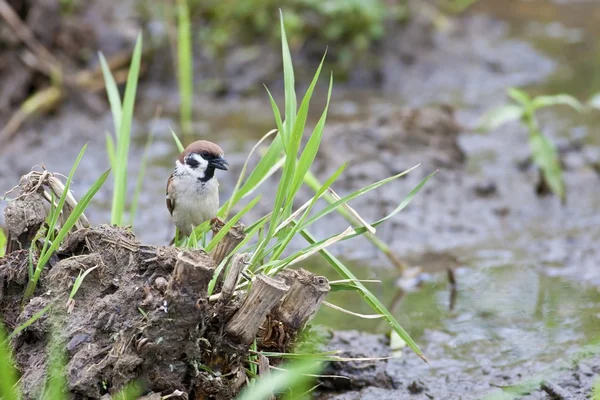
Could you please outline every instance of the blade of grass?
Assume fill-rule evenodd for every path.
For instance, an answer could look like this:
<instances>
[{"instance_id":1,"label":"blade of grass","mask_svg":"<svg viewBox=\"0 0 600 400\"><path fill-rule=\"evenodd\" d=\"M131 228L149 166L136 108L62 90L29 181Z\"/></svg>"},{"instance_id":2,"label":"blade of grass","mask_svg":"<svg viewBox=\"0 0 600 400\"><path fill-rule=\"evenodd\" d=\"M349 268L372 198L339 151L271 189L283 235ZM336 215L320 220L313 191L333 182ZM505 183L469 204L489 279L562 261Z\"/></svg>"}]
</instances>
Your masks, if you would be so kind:
<instances>
[{"instance_id":1,"label":"blade of grass","mask_svg":"<svg viewBox=\"0 0 600 400\"><path fill-rule=\"evenodd\" d=\"M7 237L3 229L0 228L0 258L4 257L6 252L7 242Z\"/></svg>"},{"instance_id":2,"label":"blade of grass","mask_svg":"<svg viewBox=\"0 0 600 400\"><path fill-rule=\"evenodd\" d=\"M266 223L269 219L264 217L260 219L258 224L254 224L251 230L246 230L246 236L216 268L212 278L208 285L207 296L211 296L212 295L218 279L223 269L227 264L232 256L242 249L250 240L253 236L255 232L262 228ZM244 251L248 252L252 249L249 248Z\"/></svg>"},{"instance_id":3,"label":"blade of grass","mask_svg":"<svg viewBox=\"0 0 600 400\"><path fill-rule=\"evenodd\" d=\"M297 109L296 96L295 91L294 72L289 48L285 31L283 15L282 11L280 9L281 40L282 42L282 53L284 76L285 108L285 129L282 133L287 148L290 141L293 127L294 127Z\"/></svg>"},{"instance_id":4,"label":"blade of grass","mask_svg":"<svg viewBox=\"0 0 600 400\"><path fill-rule=\"evenodd\" d=\"M325 182L313 197L309 205L306 210L303 214L300 220L299 224L295 224L295 225L289 232L283 241L280 242L271 259L272 260L277 260L289 244L293 238L297 233L300 225L307 217L318 200L325 192L337 179L345 169L349 163L345 163L336 170ZM281 226L277 228L278 230Z\"/></svg>"},{"instance_id":5,"label":"blade of grass","mask_svg":"<svg viewBox=\"0 0 600 400\"><path fill-rule=\"evenodd\" d=\"M271 399L274 393L278 393L287 390L291 390L299 394L305 392L304 387L309 386L309 382L312 382L314 378L307 375L312 375L318 373L321 369L320 365L311 360L304 359L291 362L285 366L284 370L276 370L269 374L265 377L258 379L253 387L248 387L238 396L237 400L267 400Z\"/></svg>"},{"instance_id":6,"label":"blade of grass","mask_svg":"<svg viewBox=\"0 0 600 400\"><path fill-rule=\"evenodd\" d=\"M333 82L333 76L331 73L328 91L326 105L321 116L312 133L307 143L305 148L300 157L295 173L294 179L292 183L291 196L288 201L292 201L295 194L300 188L308 171L313 163L321 143L323 131L325 125L332 92ZM315 76L315 80L318 75L325 56L324 57Z\"/></svg>"},{"instance_id":7,"label":"blade of grass","mask_svg":"<svg viewBox=\"0 0 600 400\"><path fill-rule=\"evenodd\" d=\"M232 193L231 198L235 198L238 191L245 176L246 171L249 161L251 157L255 151L266 139L272 135L277 133L277 129L273 129L263 136L253 147L247 157L237 181ZM231 202L228 201L225 206L225 210L222 215L223 219L227 219L229 212L231 208Z\"/></svg>"},{"instance_id":8,"label":"blade of grass","mask_svg":"<svg viewBox=\"0 0 600 400\"><path fill-rule=\"evenodd\" d=\"M107 132L105 136L106 140L106 148L110 166L111 166L111 170L115 168L115 146L113 138L111 134Z\"/></svg>"},{"instance_id":9,"label":"blade of grass","mask_svg":"<svg viewBox=\"0 0 600 400\"><path fill-rule=\"evenodd\" d=\"M323 249L318 252L333 268L338 274L346 279L356 280L356 285L362 289L358 292L364 300L370 305L372 309L378 313L383 315L383 317L388 323L417 355L427 362L426 358L415 342L387 309L358 279L347 267L327 250ZM307 242L312 245L316 242L315 238L304 228L300 232Z\"/></svg>"},{"instance_id":10,"label":"blade of grass","mask_svg":"<svg viewBox=\"0 0 600 400\"><path fill-rule=\"evenodd\" d=\"M260 195L259 195L245 206L245 207L230 219L212 239L208 244L205 249L206 253L212 251L219 242L239 220L257 204L261 197Z\"/></svg>"},{"instance_id":11,"label":"blade of grass","mask_svg":"<svg viewBox=\"0 0 600 400\"><path fill-rule=\"evenodd\" d=\"M306 221L302 224L300 229L305 228L310 225L324 216L337 209L344 204L351 200L383 185L401 177L405 175L413 170L420 165L417 165L398 174L381 180L356 191L344 197L340 200L334 202L329 205L322 210Z\"/></svg>"},{"instance_id":12,"label":"blade of grass","mask_svg":"<svg viewBox=\"0 0 600 400\"><path fill-rule=\"evenodd\" d=\"M364 236L384 254L392 264L402 272L406 269L406 265L398 258L386 243L373 234L369 232ZM322 185L316 177L309 170L305 176L305 182L313 191L317 192ZM345 207L339 207L336 211L347 221L353 226L356 227L360 225L359 221L357 221ZM323 197L330 205L339 200L328 194L326 194Z\"/></svg>"},{"instance_id":13,"label":"blade of grass","mask_svg":"<svg viewBox=\"0 0 600 400\"><path fill-rule=\"evenodd\" d=\"M171 133L173 138L176 143L179 152L183 152L185 148L175 132L174 132L172 128L170 128Z\"/></svg>"},{"instance_id":14,"label":"blade of grass","mask_svg":"<svg viewBox=\"0 0 600 400\"><path fill-rule=\"evenodd\" d=\"M46 314L46 313L51 307L51 305L47 305L47 306L32 315L32 317L30 318L24 323L15 328L11 334L8 337L9 340L17 336L18 334L26 329L39 319Z\"/></svg>"},{"instance_id":15,"label":"blade of grass","mask_svg":"<svg viewBox=\"0 0 600 400\"><path fill-rule=\"evenodd\" d=\"M89 268L82 273L81 270L75 281L72 289L69 296L69 299L72 300L78 291L85 278L87 275L98 267L98 265L95 266L90 268Z\"/></svg>"},{"instance_id":16,"label":"blade of grass","mask_svg":"<svg viewBox=\"0 0 600 400\"><path fill-rule=\"evenodd\" d=\"M115 225L122 226L124 222L125 201L127 197L127 165L131 134L131 128L141 61L142 43L142 35L141 32L138 36L132 57L123 101L122 117L117 138L114 177L114 185L111 218L111 224Z\"/></svg>"},{"instance_id":17,"label":"blade of grass","mask_svg":"<svg viewBox=\"0 0 600 400\"><path fill-rule=\"evenodd\" d=\"M20 392L17 383L19 379L18 372L15 366L15 362L12 349L3 324L0 321L0 398L7 400L17 400L21 398Z\"/></svg>"},{"instance_id":18,"label":"blade of grass","mask_svg":"<svg viewBox=\"0 0 600 400\"><path fill-rule=\"evenodd\" d=\"M115 131L115 135L118 137L120 131L122 119L122 105L119 90L113 75L107 62L102 53L99 54L100 63L105 83L105 86L112 114Z\"/></svg>"},{"instance_id":19,"label":"blade of grass","mask_svg":"<svg viewBox=\"0 0 600 400\"><path fill-rule=\"evenodd\" d=\"M60 400L68 398L67 385L67 375L65 374L66 360L66 356L64 351L65 345L60 339L59 329L55 322L48 347L48 355L47 372L43 398L50 400Z\"/></svg>"}]
</instances>

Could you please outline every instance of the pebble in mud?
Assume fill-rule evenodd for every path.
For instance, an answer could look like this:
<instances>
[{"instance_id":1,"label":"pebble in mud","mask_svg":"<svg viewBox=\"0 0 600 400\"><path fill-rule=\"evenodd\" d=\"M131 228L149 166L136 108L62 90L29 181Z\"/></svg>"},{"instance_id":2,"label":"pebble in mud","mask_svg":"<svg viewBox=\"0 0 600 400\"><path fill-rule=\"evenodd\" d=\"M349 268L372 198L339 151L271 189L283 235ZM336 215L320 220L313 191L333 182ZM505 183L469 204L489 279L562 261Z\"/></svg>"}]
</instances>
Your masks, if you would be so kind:
<instances>
[{"instance_id":1,"label":"pebble in mud","mask_svg":"<svg viewBox=\"0 0 600 400\"><path fill-rule=\"evenodd\" d=\"M164 292L166 289L168 285L168 281L163 277L157 277L154 282L154 287L161 292Z\"/></svg>"}]
</instances>

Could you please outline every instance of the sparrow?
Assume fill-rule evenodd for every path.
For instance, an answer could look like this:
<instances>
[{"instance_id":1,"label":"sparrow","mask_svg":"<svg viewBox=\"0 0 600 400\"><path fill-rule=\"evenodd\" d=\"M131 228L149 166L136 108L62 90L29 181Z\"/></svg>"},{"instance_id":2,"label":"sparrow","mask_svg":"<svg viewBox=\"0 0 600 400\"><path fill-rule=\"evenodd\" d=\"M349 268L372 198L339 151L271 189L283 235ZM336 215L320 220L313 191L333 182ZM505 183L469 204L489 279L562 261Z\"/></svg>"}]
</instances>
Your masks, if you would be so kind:
<instances>
[{"instance_id":1,"label":"sparrow","mask_svg":"<svg viewBox=\"0 0 600 400\"><path fill-rule=\"evenodd\" d=\"M175 168L168 180L166 190L166 204L174 223L182 234L189 236L195 227L206 221L216 217L219 204L218 181L215 173L215 169L227 170L228 163L224 157L223 150L215 143L204 140L199 140L186 147L175 162Z\"/></svg>"}]
</instances>

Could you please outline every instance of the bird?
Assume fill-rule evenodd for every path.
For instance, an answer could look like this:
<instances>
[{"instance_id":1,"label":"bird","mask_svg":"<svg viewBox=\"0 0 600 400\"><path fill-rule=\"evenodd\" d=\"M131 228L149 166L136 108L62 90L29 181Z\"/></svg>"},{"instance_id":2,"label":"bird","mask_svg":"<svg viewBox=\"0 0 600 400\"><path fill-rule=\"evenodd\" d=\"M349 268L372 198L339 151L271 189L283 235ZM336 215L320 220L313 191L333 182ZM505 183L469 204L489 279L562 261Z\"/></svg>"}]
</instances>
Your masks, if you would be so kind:
<instances>
[{"instance_id":1,"label":"bird","mask_svg":"<svg viewBox=\"0 0 600 400\"><path fill-rule=\"evenodd\" d=\"M186 147L175 162L175 168L168 180L166 190L166 204L175 225L183 235L190 236L194 228L206 221L216 218L219 205L218 179L215 175L215 169L227 170L228 163L224 156L223 150L215 143L205 140L198 140Z\"/></svg>"}]
</instances>

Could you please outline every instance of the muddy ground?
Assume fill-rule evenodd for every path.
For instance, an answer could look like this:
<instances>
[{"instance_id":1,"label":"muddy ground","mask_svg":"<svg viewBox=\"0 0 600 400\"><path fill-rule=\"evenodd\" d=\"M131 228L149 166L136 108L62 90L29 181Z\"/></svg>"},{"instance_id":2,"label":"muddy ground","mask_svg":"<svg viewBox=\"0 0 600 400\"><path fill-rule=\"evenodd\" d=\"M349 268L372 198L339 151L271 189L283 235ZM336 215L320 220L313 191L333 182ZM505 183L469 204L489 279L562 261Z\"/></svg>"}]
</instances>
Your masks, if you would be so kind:
<instances>
[{"instance_id":1,"label":"muddy ground","mask_svg":"<svg viewBox=\"0 0 600 400\"><path fill-rule=\"evenodd\" d=\"M420 21L398 28L383 47L380 86L359 90L350 83L336 86L322 150L313 169L322 180L349 157L353 160L345 176L335 187L340 195L420 163L420 167L398 182L351 203L367 221L377 220L392 210L419 181L437 168L439 172L400 215L378 229L378 236L391 245L396 254L426 271L419 279L422 288L409 293L395 313L432 361L430 367L406 350L401 358L370 366L342 366L341 372L356 376L351 383L327 382L333 391L322 390L322 397L343 399L374 398L478 398L495 391L494 386L517 383L556 367L555 360L594 341L599 332L600 254L596 246L600 235L600 144L597 115L580 116L559 111L542 113L542 127L561 149L568 195L565 206L552 196L538 196L535 191L538 175L529 161L526 130L514 123L486 135L472 132L475 120L486 108L504 101L504 88L529 85L534 93L581 88L580 79L590 82L589 65L568 64L594 45L596 32L589 21L597 10L585 1L569 6L541 0L533 3L534 13L524 2L511 1L515 16L487 0L466 15L457 18L442 32ZM96 116L70 99L53 115L25 125L0 156L0 190L7 190L35 164L45 163L49 170L66 173L81 146L89 141L89 148L74 181L75 196L82 193L107 167L103 133L113 125L107 110ZM154 132L144 193L133 229L140 241L166 245L172 234L163 200L165 184L176 152L167 127L177 125L177 90L173 81L147 79L140 89L132 160L140 161L146 133ZM196 135L219 141L232 165L231 174L221 177L222 196L226 198L254 141L273 126L266 96L243 98L234 96L219 100L200 94L195 100ZM387 283L375 293L392 303L396 277L387 261L365 239L337 244L333 251L358 266L362 277L385 277ZM580 365L551 375L551 382L561 386L575 399L587 395L600 361L594 356ZM352 332L337 332L330 346L365 356L390 354L386 336ZM94 201L88 217L94 222L108 221L110 192L103 189ZM352 327L375 331L372 325L330 313L316 321L332 324L334 329ZM458 298L455 311L448 311L449 290L443 273L448 266L457 268ZM312 232L323 238L343 230L347 225L341 218L333 217L315 226ZM261 203L248 218L260 217L269 210L271 204ZM100 49L113 42L110 36L100 35ZM347 307L367 312L353 297ZM543 391L535 390L530 398L547 398ZM152 119L158 105L163 108L160 118ZM132 174L136 174L139 162L131 162ZM583 99L589 91L574 92ZM580 18L575 23L562 15ZM305 266L319 270L317 262Z\"/></svg>"}]
</instances>

